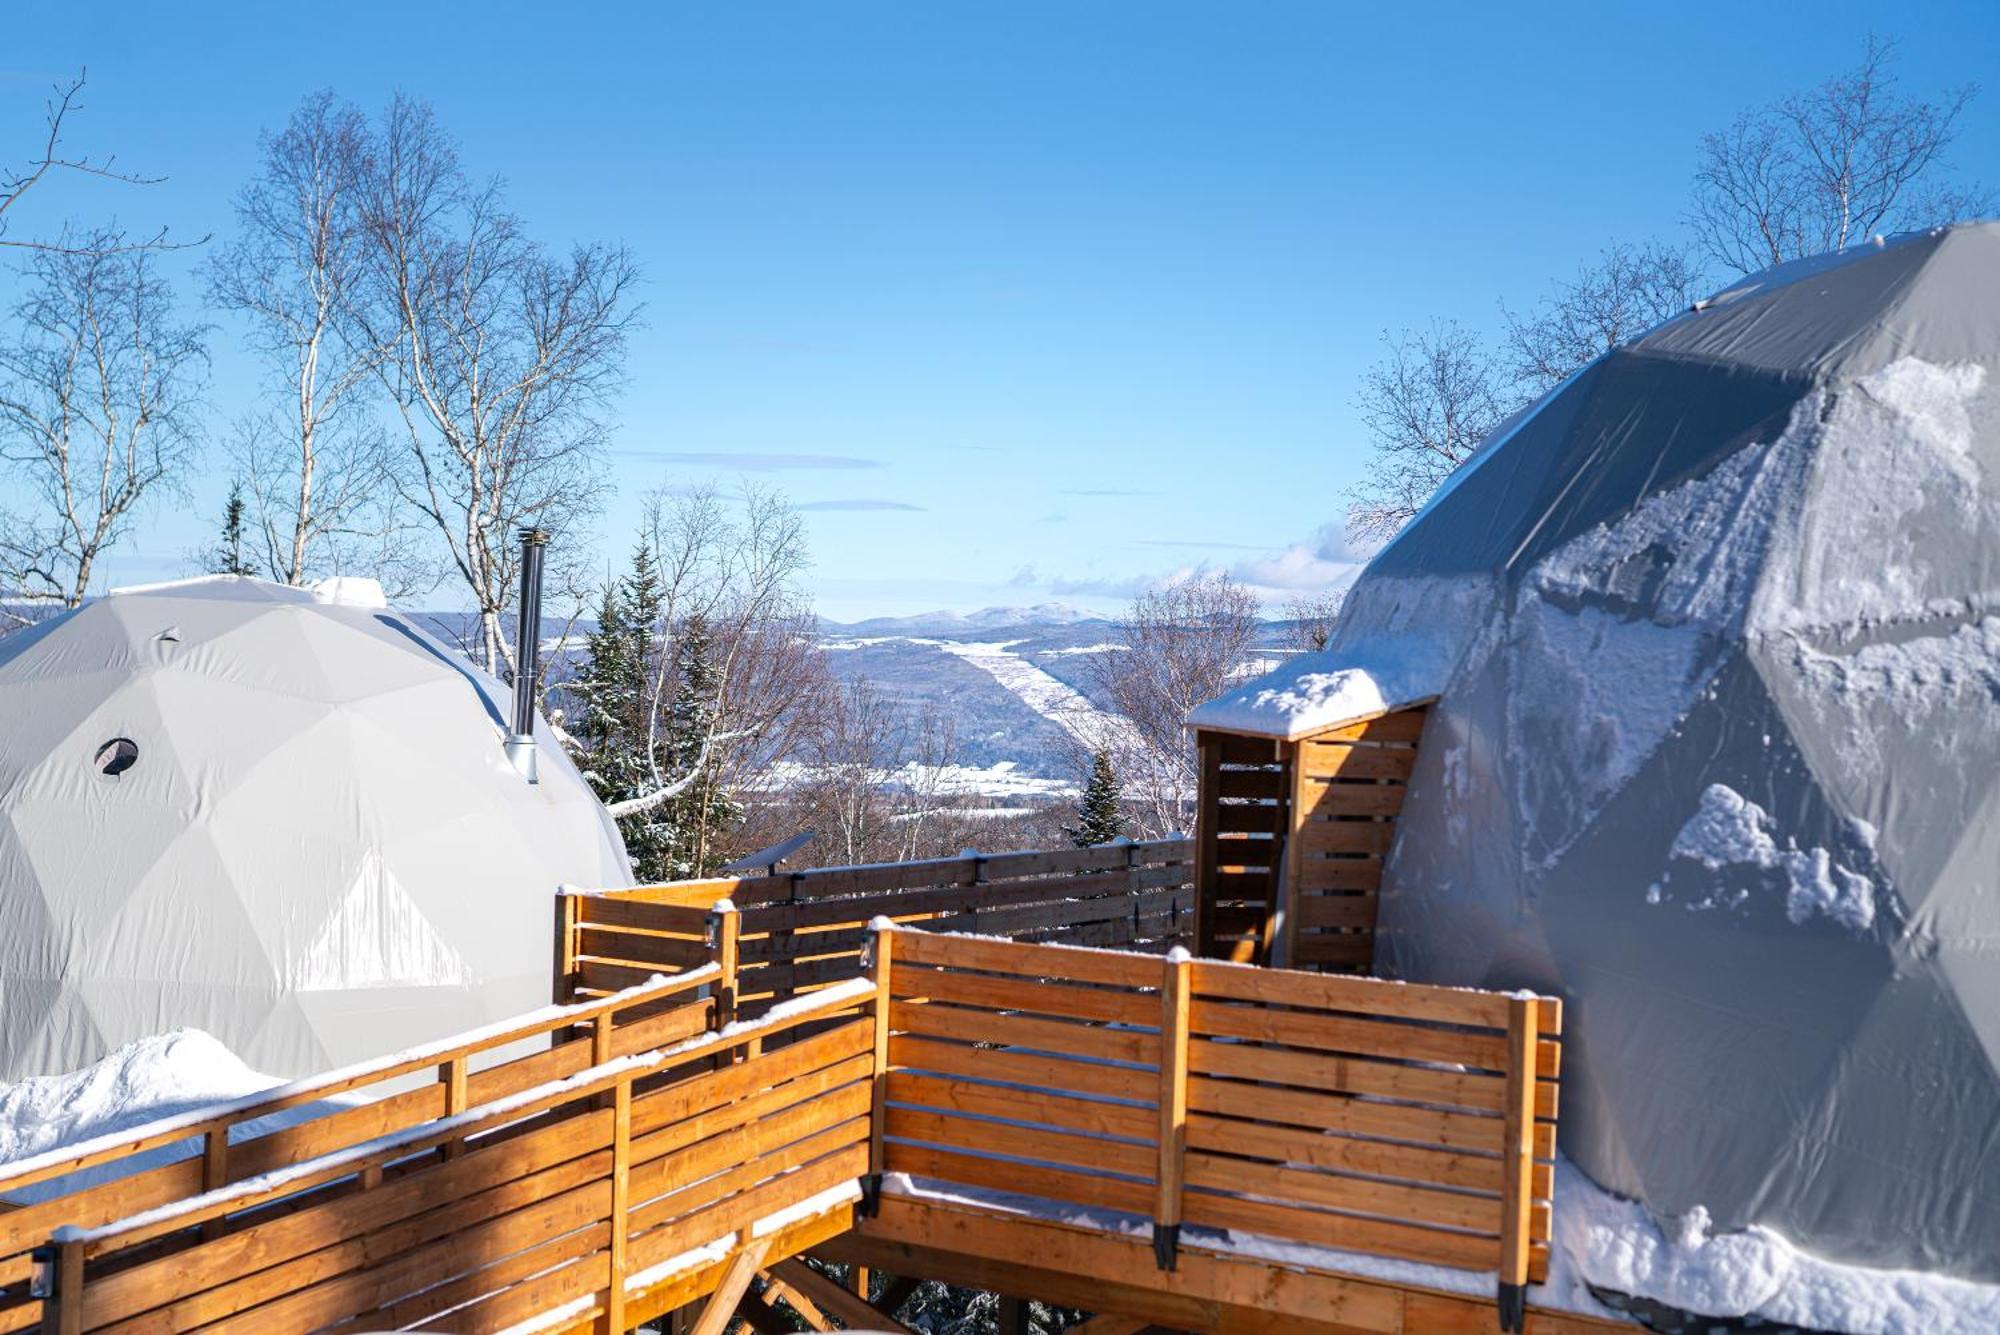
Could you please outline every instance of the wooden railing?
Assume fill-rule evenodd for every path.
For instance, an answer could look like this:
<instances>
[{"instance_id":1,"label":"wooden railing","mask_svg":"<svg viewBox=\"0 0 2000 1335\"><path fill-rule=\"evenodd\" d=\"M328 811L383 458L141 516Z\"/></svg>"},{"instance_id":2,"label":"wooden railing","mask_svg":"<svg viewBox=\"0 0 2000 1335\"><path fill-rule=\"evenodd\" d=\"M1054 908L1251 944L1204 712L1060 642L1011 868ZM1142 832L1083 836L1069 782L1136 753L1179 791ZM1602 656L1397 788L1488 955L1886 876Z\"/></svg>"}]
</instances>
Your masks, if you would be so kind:
<instances>
[{"instance_id":1,"label":"wooden railing","mask_svg":"<svg viewBox=\"0 0 2000 1335\"><path fill-rule=\"evenodd\" d=\"M658 970L692 966L721 951L734 950L739 966L738 1000L745 1015L820 986L858 976L869 923L878 916L935 930L1039 941L1162 951L1194 935L1193 841L1181 839L857 867L816 869L760 877L694 881L610 891L565 890L558 898L555 953L558 1001L604 994ZM736 911L734 927L710 911L724 901Z\"/></svg>"},{"instance_id":2,"label":"wooden railing","mask_svg":"<svg viewBox=\"0 0 2000 1335\"><path fill-rule=\"evenodd\" d=\"M1503 1318L1547 1268L1561 1003L1549 998L1428 987L1195 960L1175 951L1165 958L884 930L875 948L875 979L887 996L880 1171L1151 1218L1160 1266L1173 1268L1183 1225L1498 1274Z\"/></svg>"},{"instance_id":3,"label":"wooden railing","mask_svg":"<svg viewBox=\"0 0 2000 1335\"><path fill-rule=\"evenodd\" d=\"M873 985L857 979L745 1024L594 1063L440 1118L93 1227L61 1229L41 1259L45 1330L62 1334L143 1330L286 1331L333 1327L446 1329L467 1334L523 1328L624 1331L752 1269L847 1228L868 1160L874 1065ZM797 1025L840 1022L781 1051L752 1052Z\"/></svg>"},{"instance_id":4,"label":"wooden railing","mask_svg":"<svg viewBox=\"0 0 2000 1335\"><path fill-rule=\"evenodd\" d=\"M0 1213L0 1333L32 1329L40 1320L41 1301L31 1293L31 1251L59 1227L91 1229L388 1135L422 1131L468 1110L574 1074L593 1064L671 1044L712 1027L721 970L699 964L671 978L650 978L633 987L578 1004L553 1006L481 1030L0 1166L0 1199L31 1202ZM556 1040L554 1046L526 1052L540 1040Z\"/></svg>"}]
</instances>

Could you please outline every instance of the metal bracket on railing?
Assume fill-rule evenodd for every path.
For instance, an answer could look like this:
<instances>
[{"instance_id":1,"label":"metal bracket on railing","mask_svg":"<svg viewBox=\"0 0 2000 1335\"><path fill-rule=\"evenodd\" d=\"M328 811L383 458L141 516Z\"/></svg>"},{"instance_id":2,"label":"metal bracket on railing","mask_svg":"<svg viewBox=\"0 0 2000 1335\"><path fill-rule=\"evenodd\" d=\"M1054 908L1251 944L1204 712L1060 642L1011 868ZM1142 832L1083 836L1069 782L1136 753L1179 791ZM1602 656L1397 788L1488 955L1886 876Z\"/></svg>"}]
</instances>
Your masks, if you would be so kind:
<instances>
[{"instance_id":1,"label":"metal bracket on railing","mask_svg":"<svg viewBox=\"0 0 2000 1335\"><path fill-rule=\"evenodd\" d=\"M1157 1266L1162 1271L1172 1272L1176 1269L1180 1224L1162 1224L1155 1221L1153 1225L1152 1240Z\"/></svg>"},{"instance_id":2,"label":"metal bracket on railing","mask_svg":"<svg viewBox=\"0 0 2000 1335\"><path fill-rule=\"evenodd\" d=\"M879 1173L872 1173L861 1176L859 1183L862 1195L855 1208L857 1214L862 1218L874 1218L879 1212L883 1175Z\"/></svg>"},{"instance_id":3,"label":"metal bracket on railing","mask_svg":"<svg viewBox=\"0 0 2000 1335\"><path fill-rule=\"evenodd\" d=\"M1510 1335L1521 1335L1525 1327L1525 1286L1503 1282L1498 1285L1498 1295L1497 1299L1500 1329Z\"/></svg>"}]
</instances>

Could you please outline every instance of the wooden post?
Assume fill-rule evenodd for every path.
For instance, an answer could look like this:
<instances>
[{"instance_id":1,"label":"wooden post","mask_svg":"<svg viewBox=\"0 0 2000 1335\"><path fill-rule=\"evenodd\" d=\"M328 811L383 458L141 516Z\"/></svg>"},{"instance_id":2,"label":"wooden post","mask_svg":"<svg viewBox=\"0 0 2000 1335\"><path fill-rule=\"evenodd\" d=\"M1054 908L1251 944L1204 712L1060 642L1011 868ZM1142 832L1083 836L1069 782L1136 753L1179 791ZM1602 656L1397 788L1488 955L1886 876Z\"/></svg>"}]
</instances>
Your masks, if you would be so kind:
<instances>
[{"instance_id":1,"label":"wooden post","mask_svg":"<svg viewBox=\"0 0 2000 1335\"><path fill-rule=\"evenodd\" d=\"M614 1094L613 1156L607 1261L607 1292L604 1318L607 1335L626 1335L625 1299L629 1213L632 1079L628 1077L617 1082Z\"/></svg>"},{"instance_id":2,"label":"wooden post","mask_svg":"<svg viewBox=\"0 0 2000 1335\"><path fill-rule=\"evenodd\" d=\"M1213 938L1215 900L1219 893L1217 882L1218 849L1216 843L1219 808L1220 767L1220 743L1213 734L1198 731L1198 789L1194 836L1196 849L1193 939L1195 952L1204 956L1217 954Z\"/></svg>"},{"instance_id":3,"label":"wooden post","mask_svg":"<svg viewBox=\"0 0 2000 1335\"><path fill-rule=\"evenodd\" d=\"M49 1278L42 1309L42 1335L81 1335L83 1324L82 1294L84 1277L83 1244L79 1241L61 1241L53 1245L52 1274Z\"/></svg>"},{"instance_id":4,"label":"wooden post","mask_svg":"<svg viewBox=\"0 0 2000 1335\"><path fill-rule=\"evenodd\" d=\"M1161 993L1159 1116L1158 1155L1156 1175L1157 1190L1153 1236L1156 1262L1161 1270L1172 1271L1176 1268L1179 1231L1182 1217L1187 1117L1187 1076L1190 1036L1190 1004L1192 961L1185 949L1174 948L1164 960Z\"/></svg>"},{"instance_id":5,"label":"wooden post","mask_svg":"<svg viewBox=\"0 0 2000 1335\"><path fill-rule=\"evenodd\" d=\"M575 996L575 948L580 905L579 897L565 891L558 891L555 904L554 943L552 985L552 1000L555 1005L571 1004ZM552 1031L552 1044L563 1040L555 1036L564 1031Z\"/></svg>"},{"instance_id":6,"label":"wooden post","mask_svg":"<svg viewBox=\"0 0 2000 1335\"><path fill-rule=\"evenodd\" d=\"M1281 855L1273 869L1273 923L1266 931L1267 962L1271 967L1290 968L1298 957L1299 909L1305 882L1305 830L1314 813L1306 792L1305 742L1279 743L1279 753L1286 766L1280 831Z\"/></svg>"},{"instance_id":7,"label":"wooden post","mask_svg":"<svg viewBox=\"0 0 2000 1335\"><path fill-rule=\"evenodd\" d=\"M439 1079L445 1090L444 1116L449 1117L465 1111L468 1106L468 1057L461 1052L439 1066ZM450 1159L458 1157L464 1149L463 1139L455 1137L442 1145L443 1158Z\"/></svg>"},{"instance_id":8,"label":"wooden post","mask_svg":"<svg viewBox=\"0 0 2000 1335\"><path fill-rule=\"evenodd\" d=\"M714 1026L719 1029L735 1022L739 1015L740 914L731 900L723 899L712 906L707 919L705 933L712 961L720 968L721 975L714 989ZM761 1055L761 1038L751 1040L745 1058ZM736 1050L730 1049L718 1055L717 1064L737 1061Z\"/></svg>"},{"instance_id":9,"label":"wooden post","mask_svg":"<svg viewBox=\"0 0 2000 1335\"><path fill-rule=\"evenodd\" d=\"M1529 1277L1533 1191L1533 1160L1538 1027L1538 999L1531 995L1510 998L1508 1022L1508 1060L1503 1148L1503 1183L1500 1260L1498 1270L1498 1303L1501 1328L1508 1332L1521 1332L1525 1325L1525 1291Z\"/></svg>"},{"instance_id":10,"label":"wooden post","mask_svg":"<svg viewBox=\"0 0 2000 1335\"><path fill-rule=\"evenodd\" d=\"M591 1066L600 1066L612 1060L614 1048L615 1023L613 1013L609 1010L600 1012L593 1017L591 1025ZM599 1093L587 1102L600 1109L613 1106L615 1102L615 1094L609 1090Z\"/></svg>"},{"instance_id":11,"label":"wooden post","mask_svg":"<svg viewBox=\"0 0 2000 1335\"><path fill-rule=\"evenodd\" d=\"M869 969L874 986L874 1027L869 1170L863 1185L863 1197L857 1212L869 1218L876 1214L883 1177L886 1171L886 1097L889 1066L890 1016L893 974L893 943L896 929L885 923L871 925Z\"/></svg>"},{"instance_id":12,"label":"wooden post","mask_svg":"<svg viewBox=\"0 0 2000 1335\"><path fill-rule=\"evenodd\" d=\"M1028 1303L1018 1298L1001 1295L998 1306L997 1323L1000 1335L1030 1335L1031 1329Z\"/></svg>"},{"instance_id":13,"label":"wooden post","mask_svg":"<svg viewBox=\"0 0 2000 1335\"><path fill-rule=\"evenodd\" d=\"M228 1184L227 1158L228 1154L228 1126L214 1126L205 1134L203 1145L202 1190L205 1194ZM203 1222L200 1232L204 1241L212 1240L221 1235L225 1218L219 1216Z\"/></svg>"}]
</instances>

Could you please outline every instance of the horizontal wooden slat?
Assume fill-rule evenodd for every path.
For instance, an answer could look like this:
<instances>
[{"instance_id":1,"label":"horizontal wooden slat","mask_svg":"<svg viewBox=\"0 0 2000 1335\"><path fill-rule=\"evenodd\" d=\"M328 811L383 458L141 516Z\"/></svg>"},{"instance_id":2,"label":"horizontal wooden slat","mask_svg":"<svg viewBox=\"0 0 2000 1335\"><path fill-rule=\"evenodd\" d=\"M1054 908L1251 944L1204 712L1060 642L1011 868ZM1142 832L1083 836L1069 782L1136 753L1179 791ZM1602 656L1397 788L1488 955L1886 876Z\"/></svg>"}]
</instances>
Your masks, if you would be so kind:
<instances>
[{"instance_id":1,"label":"horizontal wooden slat","mask_svg":"<svg viewBox=\"0 0 2000 1335\"><path fill-rule=\"evenodd\" d=\"M1373 892L1379 890L1383 868L1382 859L1375 857L1340 857L1317 855L1299 860L1299 888L1302 896L1309 897L1314 891L1340 891Z\"/></svg>"},{"instance_id":2,"label":"horizontal wooden slat","mask_svg":"<svg viewBox=\"0 0 2000 1335\"><path fill-rule=\"evenodd\" d=\"M1314 820L1306 824L1297 835L1298 844L1305 854L1387 854L1393 842L1396 828L1394 822L1383 820Z\"/></svg>"},{"instance_id":3,"label":"horizontal wooden slat","mask_svg":"<svg viewBox=\"0 0 2000 1335\"><path fill-rule=\"evenodd\" d=\"M1296 902L1297 923L1300 928L1306 930L1329 928L1373 928L1377 915L1377 897L1371 894L1336 895L1321 894L1317 895L1301 895Z\"/></svg>"},{"instance_id":4,"label":"horizontal wooden slat","mask_svg":"<svg viewBox=\"0 0 2000 1335\"><path fill-rule=\"evenodd\" d=\"M1301 795L1309 821L1349 817L1392 817L1400 813L1408 790L1401 783L1336 781L1331 783L1307 785Z\"/></svg>"},{"instance_id":5,"label":"horizontal wooden slat","mask_svg":"<svg viewBox=\"0 0 2000 1335\"><path fill-rule=\"evenodd\" d=\"M892 1105L886 1112L885 1133L891 1137L979 1153L1151 1179L1158 1161L1153 1147L1041 1128L1020 1127Z\"/></svg>"},{"instance_id":6,"label":"horizontal wooden slat","mask_svg":"<svg viewBox=\"0 0 2000 1335\"><path fill-rule=\"evenodd\" d=\"M1245 1193L1306 1205L1359 1213L1424 1225L1497 1234L1501 1223L1499 1194L1472 1194L1400 1183L1390 1183L1204 1152L1188 1153L1185 1178L1190 1188Z\"/></svg>"},{"instance_id":7,"label":"horizontal wooden slat","mask_svg":"<svg viewBox=\"0 0 2000 1335\"><path fill-rule=\"evenodd\" d=\"M1045 1089L1026 1089L896 1070L889 1077L887 1088L889 1101L914 1106L1063 1127L1098 1135L1149 1141L1157 1136L1158 1118L1155 1109L1074 1096Z\"/></svg>"},{"instance_id":8,"label":"horizontal wooden slat","mask_svg":"<svg viewBox=\"0 0 2000 1335\"><path fill-rule=\"evenodd\" d=\"M1498 1239L1272 1204L1191 1190L1184 1200L1184 1216L1188 1223L1249 1231L1326 1246L1467 1269L1494 1269L1499 1261Z\"/></svg>"},{"instance_id":9,"label":"horizontal wooden slat","mask_svg":"<svg viewBox=\"0 0 2000 1335\"><path fill-rule=\"evenodd\" d=\"M1330 1132L1379 1137L1412 1143L1498 1154L1505 1131L1502 1119L1400 1104L1390 1104L1195 1076L1189 1080L1189 1108L1194 1111L1258 1121L1278 1122Z\"/></svg>"},{"instance_id":10,"label":"horizontal wooden slat","mask_svg":"<svg viewBox=\"0 0 2000 1335\"><path fill-rule=\"evenodd\" d=\"M1304 786L1309 792L1331 779L1378 779L1407 780L1413 770L1417 751L1411 746L1362 745L1308 741L1300 744L1300 766L1304 779Z\"/></svg>"},{"instance_id":11,"label":"horizontal wooden slat","mask_svg":"<svg viewBox=\"0 0 2000 1335\"><path fill-rule=\"evenodd\" d=\"M698 938L681 938L591 927L578 930L576 956L595 957L609 961L662 967L671 972L699 967L708 961L708 952L705 942Z\"/></svg>"},{"instance_id":12,"label":"horizontal wooden slat","mask_svg":"<svg viewBox=\"0 0 2000 1335\"><path fill-rule=\"evenodd\" d=\"M1188 1141L1190 1148L1253 1156L1277 1161L1498 1193L1504 1186L1504 1164L1498 1155L1353 1138L1314 1128L1302 1128L1196 1113L1189 1118ZM1547 1197L1552 1186L1554 1168L1547 1164L1537 1164L1536 1193Z\"/></svg>"},{"instance_id":13,"label":"horizontal wooden slat","mask_svg":"<svg viewBox=\"0 0 2000 1335\"><path fill-rule=\"evenodd\" d=\"M1407 1018L1504 1030L1508 1021L1506 995L1451 987L1373 979L1334 978L1291 970L1264 969L1199 960L1193 963L1191 984L1194 995ZM1541 998L1537 1009L1550 1011L1542 1032L1560 1032L1560 1006L1555 998Z\"/></svg>"},{"instance_id":14,"label":"horizontal wooden slat","mask_svg":"<svg viewBox=\"0 0 2000 1335\"><path fill-rule=\"evenodd\" d=\"M1004 1046L1071 1055L1087 1059L1155 1064L1160 1043L1157 1034L1148 1034L1084 1024L1009 1015L951 1007L896 1002L891 1005L891 1024L898 1031L924 1036L993 1043Z\"/></svg>"},{"instance_id":15,"label":"horizontal wooden slat","mask_svg":"<svg viewBox=\"0 0 2000 1335\"><path fill-rule=\"evenodd\" d=\"M1359 1094L1497 1114L1504 1109L1505 1076L1351 1057L1331 1060L1320 1054L1276 1049L1254 1044L1197 1040L1190 1044L1188 1070L1198 1074L1257 1081L1331 1093Z\"/></svg>"},{"instance_id":16,"label":"horizontal wooden slat","mask_svg":"<svg viewBox=\"0 0 2000 1335\"><path fill-rule=\"evenodd\" d=\"M1061 978L1111 985L1142 987L1158 985L1161 964L1155 959L1119 953L928 935L919 931L900 934L895 945L896 958L918 964L937 964L1033 977Z\"/></svg>"},{"instance_id":17,"label":"horizontal wooden slat","mask_svg":"<svg viewBox=\"0 0 2000 1335\"><path fill-rule=\"evenodd\" d=\"M1308 740L1321 742L1344 741L1414 743L1419 741L1428 711L1420 707L1387 713L1368 720L1364 720L1319 732Z\"/></svg>"},{"instance_id":18,"label":"horizontal wooden slat","mask_svg":"<svg viewBox=\"0 0 2000 1335\"><path fill-rule=\"evenodd\" d=\"M638 929L699 941L705 936L708 909L655 903L607 895L575 896L579 925L609 928Z\"/></svg>"},{"instance_id":19,"label":"horizontal wooden slat","mask_svg":"<svg viewBox=\"0 0 2000 1335\"><path fill-rule=\"evenodd\" d=\"M1299 936L1294 943L1294 955L1296 962L1302 965L1338 966L1365 972L1373 957L1374 937L1372 932L1358 931L1338 934L1311 933Z\"/></svg>"},{"instance_id":20,"label":"horizontal wooden slat","mask_svg":"<svg viewBox=\"0 0 2000 1335\"><path fill-rule=\"evenodd\" d=\"M903 1143L888 1144L886 1166L890 1171L1061 1201L1144 1214L1151 1211L1155 1189L1151 1184L1104 1175L1060 1170Z\"/></svg>"},{"instance_id":21,"label":"horizontal wooden slat","mask_svg":"<svg viewBox=\"0 0 2000 1335\"><path fill-rule=\"evenodd\" d=\"M1383 1020L1210 1001L1198 997L1191 1005L1191 1027L1196 1034L1249 1039L1326 1051L1464 1064L1490 1070L1505 1070L1507 1049L1504 1035L1434 1028Z\"/></svg>"},{"instance_id":22,"label":"horizontal wooden slat","mask_svg":"<svg viewBox=\"0 0 2000 1335\"><path fill-rule=\"evenodd\" d=\"M1157 1028L1160 1017L1159 998L1134 990L1004 977L927 967L897 969L892 982L895 995L983 1008Z\"/></svg>"},{"instance_id":23,"label":"horizontal wooden slat","mask_svg":"<svg viewBox=\"0 0 2000 1335\"><path fill-rule=\"evenodd\" d=\"M1023 1085L1125 1100L1151 1107L1157 1095L1158 1077L1155 1071L1143 1068L1105 1065L989 1048L979 1048L906 1034L893 1034L890 1043L890 1065L916 1070L997 1080Z\"/></svg>"}]
</instances>

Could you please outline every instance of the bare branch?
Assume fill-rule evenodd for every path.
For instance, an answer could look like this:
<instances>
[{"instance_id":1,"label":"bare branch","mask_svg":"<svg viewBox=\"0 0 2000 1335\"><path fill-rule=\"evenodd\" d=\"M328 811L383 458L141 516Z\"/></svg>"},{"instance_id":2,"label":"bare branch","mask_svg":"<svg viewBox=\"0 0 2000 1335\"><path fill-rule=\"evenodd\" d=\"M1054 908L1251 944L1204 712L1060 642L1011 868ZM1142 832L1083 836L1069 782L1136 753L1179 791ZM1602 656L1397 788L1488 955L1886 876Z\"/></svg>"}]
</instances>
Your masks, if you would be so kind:
<instances>
[{"instance_id":1,"label":"bare branch","mask_svg":"<svg viewBox=\"0 0 2000 1335\"><path fill-rule=\"evenodd\" d=\"M105 248L93 251L67 239L57 241L9 239L5 234L11 220L6 215L27 193L53 173L66 173L100 178L135 185L159 184L167 178L142 176L116 169L112 157L96 163L88 157L66 157L61 150L63 127L70 114L85 109L77 99L85 85L87 72L82 70L70 83L56 85L45 107L46 133L38 155L30 158L25 170L0 174L0 246L70 256L123 254L142 251L185 249L205 243L209 238L205 235L194 242L169 242L166 226L148 238L136 239L119 234L99 233L95 242Z\"/></svg>"}]
</instances>

